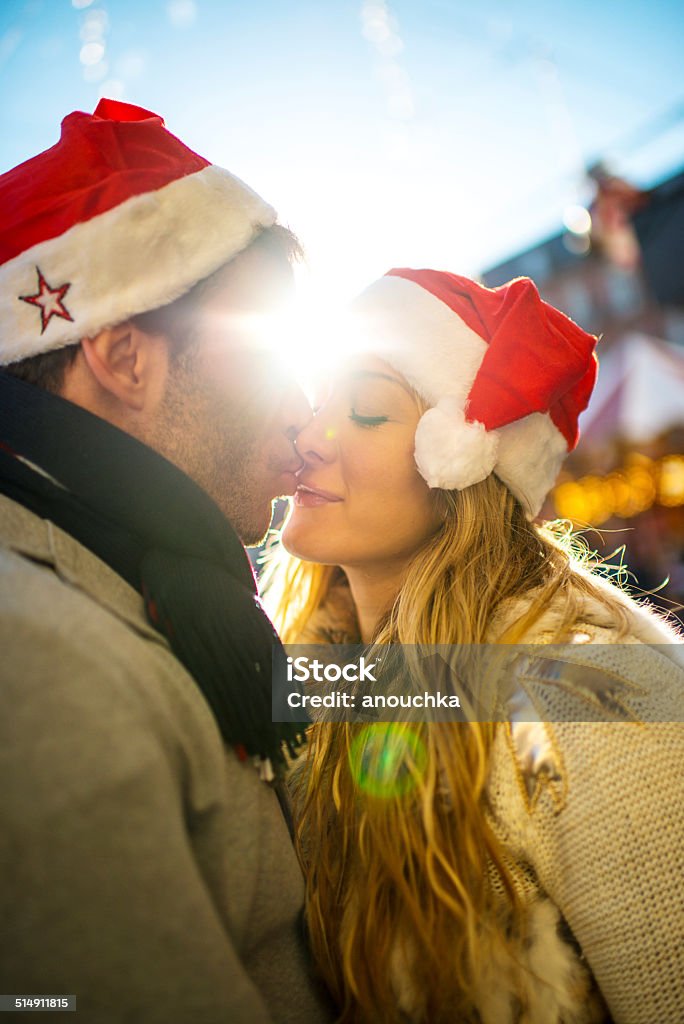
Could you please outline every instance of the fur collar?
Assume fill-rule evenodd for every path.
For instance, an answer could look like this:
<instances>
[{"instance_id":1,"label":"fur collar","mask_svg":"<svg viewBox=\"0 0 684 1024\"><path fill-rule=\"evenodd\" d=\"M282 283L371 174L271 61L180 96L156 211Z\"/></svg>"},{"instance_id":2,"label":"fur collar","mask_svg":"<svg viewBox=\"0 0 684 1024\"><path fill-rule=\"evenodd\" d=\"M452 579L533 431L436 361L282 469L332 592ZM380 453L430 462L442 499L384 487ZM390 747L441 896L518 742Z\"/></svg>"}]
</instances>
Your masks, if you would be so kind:
<instances>
[{"instance_id":1,"label":"fur collar","mask_svg":"<svg viewBox=\"0 0 684 1024\"><path fill-rule=\"evenodd\" d=\"M654 644L684 644L684 631L663 613L647 603L640 604L602 577L575 568L578 577L589 578L599 595L604 593L620 603L626 612L629 624L629 634L623 642ZM326 601L311 618L297 642L304 644L337 644L359 642L358 624L350 590L346 579L342 578L331 587ZM580 608L577 631L586 630L590 641L601 643L614 642L615 629L610 610L599 597L578 593ZM559 594L528 631L524 638L525 643L545 642L555 634L563 616L563 595ZM535 594L533 590L527 595L504 602L494 615L490 630L491 639L501 635L521 617L532 604Z\"/></svg>"},{"instance_id":2,"label":"fur collar","mask_svg":"<svg viewBox=\"0 0 684 1024\"><path fill-rule=\"evenodd\" d=\"M576 568L577 577L590 580L598 596L586 594L576 588L575 595L578 599L580 608L575 628L576 633L585 633L584 642L605 643L615 642L616 629L610 608L600 598L604 594L620 604L627 615L629 633L620 641L625 643L666 644L680 644L684 642L684 634L666 615L647 603L639 604L604 578ZM564 597L562 593L557 596L526 633L522 642L529 643L547 643L555 634L562 620L564 608ZM527 595L504 602L497 611L492 622L490 632L492 639L501 635L520 618L525 614L535 598L535 591Z\"/></svg>"},{"instance_id":3,"label":"fur collar","mask_svg":"<svg viewBox=\"0 0 684 1024\"><path fill-rule=\"evenodd\" d=\"M297 644L342 644L359 642L359 629L354 605L350 589L345 576L332 585L325 602L312 616L297 639Z\"/></svg>"},{"instance_id":4,"label":"fur collar","mask_svg":"<svg viewBox=\"0 0 684 1024\"><path fill-rule=\"evenodd\" d=\"M475 999L480 1024L606 1024L609 1020L607 1009L589 972L576 948L563 938L560 912L550 900L544 898L535 900L528 908L527 936L517 949L510 951L494 941L483 936L481 974L478 980ZM425 1006L411 981L411 954L397 941L393 955L392 976L399 1006L409 1022L425 1022ZM521 999L525 1008L523 1016L520 1010Z\"/></svg>"}]
</instances>

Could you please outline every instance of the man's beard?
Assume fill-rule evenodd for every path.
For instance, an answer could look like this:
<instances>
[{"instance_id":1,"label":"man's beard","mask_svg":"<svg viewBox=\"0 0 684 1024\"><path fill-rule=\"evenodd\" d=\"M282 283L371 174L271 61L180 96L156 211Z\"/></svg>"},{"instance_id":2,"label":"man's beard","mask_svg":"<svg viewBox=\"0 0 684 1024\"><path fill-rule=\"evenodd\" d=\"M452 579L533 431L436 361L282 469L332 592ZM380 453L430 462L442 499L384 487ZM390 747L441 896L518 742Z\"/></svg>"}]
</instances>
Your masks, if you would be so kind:
<instances>
[{"instance_id":1,"label":"man's beard","mask_svg":"<svg viewBox=\"0 0 684 1024\"><path fill-rule=\"evenodd\" d=\"M188 450L187 468L183 467L188 475L211 497L231 523L245 546L256 546L263 540L270 524L272 513L272 502L260 492L258 474L261 467L260 461L259 438L255 439L253 431L241 431L233 425L229 432L224 432L220 439L213 435L199 450Z\"/></svg>"},{"instance_id":2,"label":"man's beard","mask_svg":"<svg viewBox=\"0 0 684 1024\"><path fill-rule=\"evenodd\" d=\"M167 392L163 409L147 443L183 471L211 497L231 523L245 546L256 546L265 538L271 520L273 501L263 494L263 484L259 476L266 471L262 434L263 425L226 415L225 408L208 400L206 394L186 388L181 389L171 386Z\"/></svg>"},{"instance_id":3,"label":"man's beard","mask_svg":"<svg viewBox=\"0 0 684 1024\"><path fill-rule=\"evenodd\" d=\"M217 496L211 495L232 524L245 547L256 547L265 539L272 517L274 500L262 499L258 502L254 494L254 462L245 463L241 460L233 464L228 485L221 487L221 492Z\"/></svg>"}]
</instances>

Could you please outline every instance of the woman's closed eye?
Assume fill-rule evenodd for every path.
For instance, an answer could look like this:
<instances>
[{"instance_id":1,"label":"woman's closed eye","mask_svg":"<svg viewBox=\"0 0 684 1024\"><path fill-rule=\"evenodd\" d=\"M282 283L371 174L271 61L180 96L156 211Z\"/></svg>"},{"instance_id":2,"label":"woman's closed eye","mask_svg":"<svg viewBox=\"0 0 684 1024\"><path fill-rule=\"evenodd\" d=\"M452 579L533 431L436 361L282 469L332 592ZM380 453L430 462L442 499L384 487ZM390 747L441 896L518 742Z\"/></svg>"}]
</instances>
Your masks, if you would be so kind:
<instances>
[{"instance_id":1,"label":"woman's closed eye","mask_svg":"<svg viewBox=\"0 0 684 1024\"><path fill-rule=\"evenodd\" d=\"M348 418L361 427L373 427L378 426L388 421L389 417L385 415L368 416L358 413L353 407Z\"/></svg>"}]
</instances>

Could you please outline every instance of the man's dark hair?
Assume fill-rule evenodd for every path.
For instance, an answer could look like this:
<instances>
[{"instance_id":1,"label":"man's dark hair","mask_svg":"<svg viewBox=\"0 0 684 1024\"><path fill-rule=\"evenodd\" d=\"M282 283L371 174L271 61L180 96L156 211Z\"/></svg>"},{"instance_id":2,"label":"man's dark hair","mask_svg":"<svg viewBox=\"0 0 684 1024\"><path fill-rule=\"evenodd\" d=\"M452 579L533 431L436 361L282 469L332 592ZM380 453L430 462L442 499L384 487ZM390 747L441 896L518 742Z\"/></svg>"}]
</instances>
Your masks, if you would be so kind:
<instances>
[{"instance_id":1,"label":"man's dark hair","mask_svg":"<svg viewBox=\"0 0 684 1024\"><path fill-rule=\"evenodd\" d=\"M199 310L207 292L211 291L214 276L220 269L196 283L188 292L164 306L132 316L129 320L147 334L164 334L171 343L172 358L179 358L193 345ZM76 358L81 342L29 357L4 367L4 371L32 385L58 395L64 384L65 374ZM257 246L276 257L280 256L291 264L303 260L303 250L296 236L287 228L278 223L264 229L255 237L247 248Z\"/></svg>"}]
</instances>

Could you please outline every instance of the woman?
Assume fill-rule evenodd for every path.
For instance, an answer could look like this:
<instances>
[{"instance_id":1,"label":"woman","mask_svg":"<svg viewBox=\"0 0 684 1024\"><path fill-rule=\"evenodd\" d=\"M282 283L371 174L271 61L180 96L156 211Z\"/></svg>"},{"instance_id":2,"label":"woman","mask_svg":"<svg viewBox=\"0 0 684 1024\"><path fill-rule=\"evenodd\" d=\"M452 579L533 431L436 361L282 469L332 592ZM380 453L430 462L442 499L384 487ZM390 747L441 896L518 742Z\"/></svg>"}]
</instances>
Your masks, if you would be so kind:
<instances>
[{"instance_id":1,"label":"woman","mask_svg":"<svg viewBox=\"0 0 684 1024\"><path fill-rule=\"evenodd\" d=\"M684 1013L684 734L680 723L648 720L681 717L681 670L674 661L681 638L672 627L579 564L566 538L533 523L566 455L577 441L577 417L588 401L596 373L593 338L540 299L531 281L521 279L493 291L451 274L395 269L368 289L355 306L369 336L365 351L338 377L296 443L305 465L282 543L295 556L282 579L281 624L286 642L440 644L589 644L600 669L566 664L535 691L543 703L552 692L593 710L552 724L525 724L531 688L519 685L517 721L378 725L320 722L311 728L309 753L293 781L301 853L308 880L308 926L318 963L348 1022L481 1022L485 1024L682 1021Z\"/></svg>"}]
</instances>

